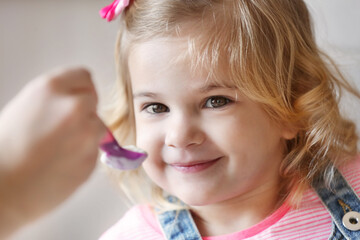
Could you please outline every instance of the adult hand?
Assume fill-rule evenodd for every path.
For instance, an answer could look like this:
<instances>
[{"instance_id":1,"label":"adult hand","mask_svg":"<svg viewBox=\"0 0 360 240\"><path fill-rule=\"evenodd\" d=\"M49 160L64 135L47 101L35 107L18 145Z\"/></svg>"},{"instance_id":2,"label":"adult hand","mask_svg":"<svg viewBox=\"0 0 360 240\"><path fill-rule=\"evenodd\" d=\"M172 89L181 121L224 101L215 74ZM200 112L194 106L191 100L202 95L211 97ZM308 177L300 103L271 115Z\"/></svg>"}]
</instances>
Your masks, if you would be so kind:
<instances>
[{"instance_id":1,"label":"adult hand","mask_svg":"<svg viewBox=\"0 0 360 240\"><path fill-rule=\"evenodd\" d=\"M64 200L82 183L86 180L94 168L98 154L98 145L105 132L105 127L96 114L97 98L95 89L88 71L80 68L58 70L44 75L32 81L10 102L4 108L0 114L0 237L52 209Z\"/></svg>"}]
</instances>

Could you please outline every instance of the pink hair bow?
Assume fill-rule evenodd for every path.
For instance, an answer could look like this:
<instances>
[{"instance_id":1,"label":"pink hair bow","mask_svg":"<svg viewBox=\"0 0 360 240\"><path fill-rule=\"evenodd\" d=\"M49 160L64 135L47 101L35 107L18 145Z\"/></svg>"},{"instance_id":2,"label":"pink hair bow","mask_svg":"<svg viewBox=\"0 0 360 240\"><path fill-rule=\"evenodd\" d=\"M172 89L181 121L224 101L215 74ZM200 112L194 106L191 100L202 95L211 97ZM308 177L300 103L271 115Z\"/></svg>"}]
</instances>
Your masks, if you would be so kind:
<instances>
[{"instance_id":1,"label":"pink hair bow","mask_svg":"<svg viewBox=\"0 0 360 240\"><path fill-rule=\"evenodd\" d=\"M100 10L100 14L102 18L107 19L109 22L113 20L118 16L119 16L124 9L129 5L130 1L131 0L115 0L113 3L105 7Z\"/></svg>"}]
</instances>

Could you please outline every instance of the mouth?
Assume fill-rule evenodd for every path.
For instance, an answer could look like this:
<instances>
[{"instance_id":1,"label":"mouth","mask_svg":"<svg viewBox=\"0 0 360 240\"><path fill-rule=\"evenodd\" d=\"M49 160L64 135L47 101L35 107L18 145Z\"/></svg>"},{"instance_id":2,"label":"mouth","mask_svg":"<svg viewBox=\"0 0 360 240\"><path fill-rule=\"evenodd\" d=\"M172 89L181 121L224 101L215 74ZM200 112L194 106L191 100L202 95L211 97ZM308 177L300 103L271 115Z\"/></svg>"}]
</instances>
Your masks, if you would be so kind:
<instances>
[{"instance_id":1,"label":"mouth","mask_svg":"<svg viewBox=\"0 0 360 240\"><path fill-rule=\"evenodd\" d=\"M219 161L221 157L211 160L195 162L186 163L182 163L168 164L176 170L183 173L195 173L200 172L212 166L217 162Z\"/></svg>"}]
</instances>

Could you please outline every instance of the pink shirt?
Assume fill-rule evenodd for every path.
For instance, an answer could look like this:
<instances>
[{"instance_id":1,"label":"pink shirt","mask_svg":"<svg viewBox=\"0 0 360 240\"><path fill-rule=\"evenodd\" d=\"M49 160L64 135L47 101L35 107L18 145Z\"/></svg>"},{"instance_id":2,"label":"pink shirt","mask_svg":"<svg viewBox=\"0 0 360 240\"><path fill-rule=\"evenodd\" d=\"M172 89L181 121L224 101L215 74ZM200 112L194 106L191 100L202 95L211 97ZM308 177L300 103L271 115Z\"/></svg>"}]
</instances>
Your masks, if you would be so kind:
<instances>
[{"instance_id":1,"label":"pink shirt","mask_svg":"<svg viewBox=\"0 0 360 240\"><path fill-rule=\"evenodd\" d=\"M219 236L203 237L203 240L218 240L265 239L269 240L274 239L292 239L296 240L315 239L328 239L332 231L332 220L330 215L313 189L308 189L305 193L298 209L291 209L287 204L283 204L279 209L262 221L255 225L242 231L230 234ZM143 205L136 206L129 210L121 220L108 230L101 236L100 240L165 240L160 227L155 216L149 206ZM340 169L342 174L358 195L360 195L360 156L357 160Z\"/></svg>"}]
</instances>

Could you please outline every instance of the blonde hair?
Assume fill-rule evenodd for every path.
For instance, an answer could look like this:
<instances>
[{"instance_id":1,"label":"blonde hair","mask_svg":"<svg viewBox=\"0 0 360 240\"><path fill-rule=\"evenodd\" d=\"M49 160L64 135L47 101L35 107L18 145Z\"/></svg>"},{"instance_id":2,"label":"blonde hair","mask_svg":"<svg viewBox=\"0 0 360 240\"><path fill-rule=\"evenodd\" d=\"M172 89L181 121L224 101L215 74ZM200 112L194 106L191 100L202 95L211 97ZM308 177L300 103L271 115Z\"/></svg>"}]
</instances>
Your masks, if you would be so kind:
<instances>
[{"instance_id":1,"label":"blonde hair","mask_svg":"<svg viewBox=\"0 0 360 240\"><path fill-rule=\"evenodd\" d=\"M350 86L337 69L333 61L320 51L316 45L308 10L303 0L279 0L275 1L251 0L135 0L122 16L116 51L116 59L119 79L117 92L109 122L121 142L135 140L135 133L131 91L127 60L130 49L136 44L158 37L188 37L188 54L192 69L205 68L211 78L220 79L219 74L233 80L240 91L252 100L260 104L274 121L295 128L297 132L296 138L286 141L286 152L280 170L293 204L298 202L304 190L318 177L324 177L328 184L332 181L334 169L349 160L357 153L357 137L354 123L342 117L339 111L338 105L341 89L345 89L360 99L360 94ZM162 190L152 184L141 169L122 173L120 182L124 190L130 194L128 186L145 186L149 184L154 193L152 199L159 204L164 194Z\"/></svg>"}]
</instances>

